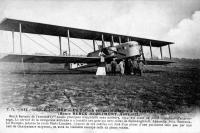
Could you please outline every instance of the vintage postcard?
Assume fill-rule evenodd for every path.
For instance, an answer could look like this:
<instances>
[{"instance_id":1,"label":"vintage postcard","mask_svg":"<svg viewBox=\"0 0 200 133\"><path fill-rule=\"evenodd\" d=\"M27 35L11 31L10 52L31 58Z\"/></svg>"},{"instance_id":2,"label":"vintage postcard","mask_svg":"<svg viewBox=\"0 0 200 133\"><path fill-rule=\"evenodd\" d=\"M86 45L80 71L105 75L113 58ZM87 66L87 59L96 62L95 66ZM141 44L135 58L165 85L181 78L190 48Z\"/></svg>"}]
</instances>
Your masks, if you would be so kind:
<instances>
[{"instance_id":1,"label":"vintage postcard","mask_svg":"<svg viewBox=\"0 0 200 133\"><path fill-rule=\"evenodd\" d=\"M15 132L87 132L162 132L196 133L200 132L199 126L200 122L200 6L200 0L106 0L17 0L13 1L9 0L0 0L0 121L0 132L4 133Z\"/></svg>"}]
</instances>

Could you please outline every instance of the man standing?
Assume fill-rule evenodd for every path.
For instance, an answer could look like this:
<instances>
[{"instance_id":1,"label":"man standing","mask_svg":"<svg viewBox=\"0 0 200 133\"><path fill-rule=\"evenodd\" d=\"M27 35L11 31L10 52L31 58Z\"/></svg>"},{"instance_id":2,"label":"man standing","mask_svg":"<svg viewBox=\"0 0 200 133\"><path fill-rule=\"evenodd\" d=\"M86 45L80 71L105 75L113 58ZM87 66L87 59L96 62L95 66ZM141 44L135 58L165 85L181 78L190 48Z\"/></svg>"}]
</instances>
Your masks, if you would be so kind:
<instances>
[{"instance_id":1,"label":"man standing","mask_svg":"<svg viewBox=\"0 0 200 133\"><path fill-rule=\"evenodd\" d=\"M132 61L129 57L127 65L128 65L127 69L128 67L127 74L132 74L133 64L132 66Z\"/></svg>"},{"instance_id":2,"label":"man standing","mask_svg":"<svg viewBox=\"0 0 200 133\"><path fill-rule=\"evenodd\" d=\"M133 64L133 71L134 75L136 75L138 68L138 63L136 59L134 59Z\"/></svg>"},{"instance_id":3,"label":"man standing","mask_svg":"<svg viewBox=\"0 0 200 133\"><path fill-rule=\"evenodd\" d=\"M97 69L96 74L97 75L106 75L106 71L105 66L106 65L105 62L105 57L104 57L105 55L102 50L99 54L100 58L100 63Z\"/></svg>"},{"instance_id":4,"label":"man standing","mask_svg":"<svg viewBox=\"0 0 200 133\"><path fill-rule=\"evenodd\" d=\"M125 59L125 74L127 74L128 76L129 71L128 60L129 59Z\"/></svg>"},{"instance_id":5,"label":"man standing","mask_svg":"<svg viewBox=\"0 0 200 133\"><path fill-rule=\"evenodd\" d=\"M124 69L125 71L124 67L125 69L125 64L124 59L122 59L119 64L120 68L120 71L121 75L124 75Z\"/></svg>"},{"instance_id":6,"label":"man standing","mask_svg":"<svg viewBox=\"0 0 200 133\"><path fill-rule=\"evenodd\" d=\"M114 58L113 61L111 63L111 71L114 76L116 73L116 69L117 63Z\"/></svg>"},{"instance_id":7,"label":"man standing","mask_svg":"<svg viewBox=\"0 0 200 133\"><path fill-rule=\"evenodd\" d=\"M100 58L100 62L103 63L105 62L105 55L102 50L99 54Z\"/></svg>"},{"instance_id":8,"label":"man standing","mask_svg":"<svg viewBox=\"0 0 200 133\"><path fill-rule=\"evenodd\" d=\"M139 61L138 67L140 76L142 76L143 72L144 66L143 62L140 60Z\"/></svg>"}]
</instances>

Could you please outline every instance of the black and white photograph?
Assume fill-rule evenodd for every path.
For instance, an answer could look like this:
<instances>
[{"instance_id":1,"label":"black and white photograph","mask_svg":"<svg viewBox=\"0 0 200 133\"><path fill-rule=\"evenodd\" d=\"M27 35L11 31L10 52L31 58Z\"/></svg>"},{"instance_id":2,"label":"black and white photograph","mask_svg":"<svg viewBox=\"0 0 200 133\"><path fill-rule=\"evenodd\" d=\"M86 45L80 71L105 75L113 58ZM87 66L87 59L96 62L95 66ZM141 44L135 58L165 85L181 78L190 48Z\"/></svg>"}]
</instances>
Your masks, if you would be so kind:
<instances>
[{"instance_id":1,"label":"black and white photograph","mask_svg":"<svg viewBox=\"0 0 200 133\"><path fill-rule=\"evenodd\" d=\"M29 131L41 133L46 132L139 132L167 132L196 133L200 132L198 126L200 122L200 0L12 0L0 0L0 124L0 132L25 132Z\"/></svg>"}]
</instances>

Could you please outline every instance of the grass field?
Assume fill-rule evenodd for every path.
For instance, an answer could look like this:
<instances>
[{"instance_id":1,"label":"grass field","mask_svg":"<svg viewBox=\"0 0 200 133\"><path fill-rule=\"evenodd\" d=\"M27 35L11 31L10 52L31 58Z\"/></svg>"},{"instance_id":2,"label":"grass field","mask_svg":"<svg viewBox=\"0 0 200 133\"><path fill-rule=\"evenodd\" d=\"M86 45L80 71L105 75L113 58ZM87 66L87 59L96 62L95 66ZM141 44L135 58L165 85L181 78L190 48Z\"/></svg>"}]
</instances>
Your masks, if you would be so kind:
<instances>
[{"instance_id":1,"label":"grass field","mask_svg":"<svg viewBox=\"0 0 200 133\"><path fill-rule=\"evenodd\" d=\"M74 74L70 73L60 74L51 73L41 74L25 74L27 75L1 72L0 77L0 102L1 108L8 107L21 107L40 108L46 110L50 109L65 108L88 109L121 109L129 111L164 111L168 112L172 111L189 112L200 107L200 62L190 60L188 61L183 61L166 66L149 66L145 68L145 72L143 76L126 76L120 77L119 75L115 76L95 76L94 73L89 73L85 72L82 74L78 73Z\"/></svg>"}]
</instances>

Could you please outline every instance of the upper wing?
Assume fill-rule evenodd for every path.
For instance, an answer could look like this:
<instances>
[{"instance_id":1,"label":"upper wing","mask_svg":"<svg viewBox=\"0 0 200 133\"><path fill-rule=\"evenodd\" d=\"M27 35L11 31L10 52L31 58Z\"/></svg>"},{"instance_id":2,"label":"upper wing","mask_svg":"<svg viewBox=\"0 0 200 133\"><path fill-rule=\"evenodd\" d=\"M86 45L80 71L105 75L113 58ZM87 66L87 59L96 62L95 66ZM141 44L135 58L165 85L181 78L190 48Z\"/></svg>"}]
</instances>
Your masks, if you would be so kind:
<instances>
[{"instance_id":1,"label":"upper wing","mask_svg":"<svg viewBox=\"0 0 200 133\"><path fill-rule=\"evenodd\" d=\"M28 63L59 63L57 64L62 63L96 63L100 62L100 58L98 57L84 57L68 56L51 56L35 55L25 55L13 54L9 54L0 59L0 62L22 62L22 58L23 60L23 62Z\"/></svg>"},{"instance_id":2,"label":"upper wing","mask_svg":"<svg viewBox=\"0 0 200 133\"><path fill-rule=\"evenodd\" d=\"M140 45L148 46L150 45L149 43L151 42L151 46L154 47L159 47L164 46L169 44L173 44L173 42L170 42L158 40L143 38L133 36L110 33L107 33L105 32L88 30L61 26L35 22L25 21L20 20L5 18L0 24L0 30L11 31L15 32L19 32L19 24L21 24L23 34L24 33L41 34L45 35L58 36L66 37L67 35L67 31L71 32L70 33L70 37L74 38L85 39L102 41L102 34L104 37L104 41L110 42L112 41L118 43L120 40L122 44L128 41L135 41L139 42Z\"/></svg>"}]
</instances>

